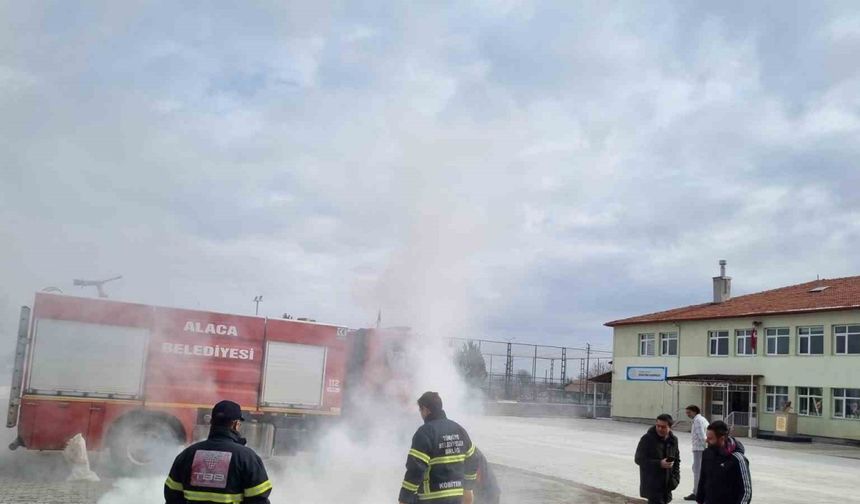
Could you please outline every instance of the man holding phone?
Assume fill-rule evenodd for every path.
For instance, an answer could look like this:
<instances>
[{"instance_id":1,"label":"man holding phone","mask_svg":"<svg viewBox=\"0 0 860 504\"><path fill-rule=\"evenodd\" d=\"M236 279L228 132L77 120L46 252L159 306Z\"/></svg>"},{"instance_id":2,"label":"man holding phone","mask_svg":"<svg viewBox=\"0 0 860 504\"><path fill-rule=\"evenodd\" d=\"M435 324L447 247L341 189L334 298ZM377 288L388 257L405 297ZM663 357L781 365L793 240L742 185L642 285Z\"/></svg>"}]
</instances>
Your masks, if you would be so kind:
<instances>
[{"instance_id":1,"label":"man holding phone","mask_svg":"<svg viewBox=\"0 0 860 504\"><path fill-rule=\"evenodd\" d=\"M655 424L640 440L635 455L635 461L640 469L640 496L647 499L649 504L668 504L672 499L672 492L680 483L680 457L677 438L672 432L673 418L667 414L662 414L657 417Z\"/></svg>"}]
</instances>

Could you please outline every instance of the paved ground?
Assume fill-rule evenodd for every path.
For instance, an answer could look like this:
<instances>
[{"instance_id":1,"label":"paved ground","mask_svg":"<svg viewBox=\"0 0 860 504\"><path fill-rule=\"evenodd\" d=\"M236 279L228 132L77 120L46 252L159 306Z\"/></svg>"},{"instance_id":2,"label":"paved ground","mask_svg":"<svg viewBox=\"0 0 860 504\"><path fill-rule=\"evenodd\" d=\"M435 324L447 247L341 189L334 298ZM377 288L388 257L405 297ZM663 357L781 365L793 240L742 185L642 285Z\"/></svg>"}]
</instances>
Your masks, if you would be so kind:
<instances>
[{"instance_id":1,"label":"paved ground","mask_svg":"<svg viewBox=\"0 0 860 504\"><path fill-rule=\"evenodd\" d=\"M495 465L504 495L503 504L618 504L636 501L622 496L636 496L638 471L632 460L635 445L646 426L599 420L480 417L463 420L475 440ZM391 501L402 473L402 446L387 446L364 442L352 444L337 437L316 460L301 457L277 457L266 462L277 488L272 501L317 504L348 501L358 504L374 504ZM796 445L760 440L744 440L752 466L755 503L834 503L852 502L860 472L860 448L826 445ZM59 503L146 504L161 501L163 476L129 479L111 477L110 466L95 456L93 466L104 480L98 483L64 482L68 470L60 454L23 451L10 452L0 445L0 503ZM690 460L682 455L682 491L688 490ZM678 433L682 446L689 446L689 434ZM11 438L11 432L6 430L0 438ZM364 489L356 501L356 490ZM368 445L375 451L368 454Z\"/></svg>"},{"instance_id":2,"label":"paved ground","mask_svg":"<svg viewBox=\"0 0 860 504\"><path fill-rule=\"evenodd\" d=\"M21 451L9 452L4 443L0 448L0 486L0 502L5 503L49 504L72 503L94 503L113 486L110 480L95 483L91 482L66 482L69 471L60 453L44 453Z\"/></svg>"},{"instance_id":3,"label":"paved ground","mask_svg":"<svg viewBox=\"0 0 860 504\"><path fill-rule=\"evenodd\" d=\"M93 468L103 479L99 482L65 482L69 470L59 452L33 452L21 449L10 453L3 444L0 449L0 503L31 504L149 504L162 502L163 476L139 478L119 478L112 476L109 460L100 454L91 455ZM266 461L271 476L277 487L272 497L273 502L291 502L297 504L329 504L333 502L351 502L357 504L376 504L394 501L402 471L402 454L398 453L397 460L392 466L381 471L364 462L358 467L351 467L352 479L344 476L344 467L326 462L322 468L318 461L305 460L306 455L295 457L277 457ZM562 479L496 465L495 470L503 492L502 504L625 504L631 501L622 496L591 488ZM359 483L370 483L370 487L362 489L360 497L355 497ZM12 438L12 432L6 431L1 439ZM317 478L306 477L310 473L322 475Z\"/></svg>"},{"instance_id":4,"label":"paved ground","mask_svg":"<svg viewBox=\"0 0 860 504\"><path fill-rule=\"evenodd\" d=\"M19 452L14 459L5 456L4 463L0 463L0 503L55 504L137 504L161 502L163 477L138 478L134 479L104 477L101 482L63 482L67 472L60 455L55 453L46 454ZM625 504L632 501L621 496L598 490L584 487L565 480L526 472L503 466L494 466L503 491L503 504ZM327 504L331 502L327 497L320 498L313 495L292 496L288 499L279 499L278 495L290 495L289 489L279 488L282 492L273 496L273 502L292 502L298 504ZM349 499L353 503L379 504L379 498L374 496L367 498ZM392 496L382 502L393 502L397 486L396 481L382 492ZM270 459L269 464L275 472L279 466L288 465L288 461ZM102 474L110 472L103 466L96 465L96 469Z\"/></svg>"},{"instance_id":5,"label":"paved ground","mask_svg":"<svg viewBox=\"0 0 860 504\"><path fill-rule=\"evenodd\" d=\"M633 460L636 443L648 426L603 420L496 417L478 417L470 420L468 424L473 438L493 462L543 475L558 477L625 495L636 496L638 492L638 472ZM860 469L860 448L819 444L792 444L774 441L740 439L746 446L751 465L755 502L788 504L860 502L857 492ZM682 450L682 481L677 500L691 490L691 455ZM689 433L677 433L682 447L690 447Z\"/></svg>"}]
</instances>

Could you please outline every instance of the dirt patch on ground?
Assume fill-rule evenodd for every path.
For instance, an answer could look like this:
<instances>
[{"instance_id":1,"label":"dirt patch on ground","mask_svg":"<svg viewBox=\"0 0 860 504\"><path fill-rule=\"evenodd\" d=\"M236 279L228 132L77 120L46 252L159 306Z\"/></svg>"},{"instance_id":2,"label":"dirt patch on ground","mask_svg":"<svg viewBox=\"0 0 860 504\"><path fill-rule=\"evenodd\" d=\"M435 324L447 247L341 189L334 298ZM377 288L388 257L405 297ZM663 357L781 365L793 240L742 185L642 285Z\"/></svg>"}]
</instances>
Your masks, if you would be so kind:
<instances>
[{"instance_id":1,"label":"dirt patch on ground","mask_svg":"<svg viewBox=\"0 0 860 504\"><path fill-rule=\"evenodd\" d=\"M621 495L563 479L501 465L492 464L502 491L502 504L613 504L644 503L644 500L631 498Z\"/></svg>"}]
</instances>

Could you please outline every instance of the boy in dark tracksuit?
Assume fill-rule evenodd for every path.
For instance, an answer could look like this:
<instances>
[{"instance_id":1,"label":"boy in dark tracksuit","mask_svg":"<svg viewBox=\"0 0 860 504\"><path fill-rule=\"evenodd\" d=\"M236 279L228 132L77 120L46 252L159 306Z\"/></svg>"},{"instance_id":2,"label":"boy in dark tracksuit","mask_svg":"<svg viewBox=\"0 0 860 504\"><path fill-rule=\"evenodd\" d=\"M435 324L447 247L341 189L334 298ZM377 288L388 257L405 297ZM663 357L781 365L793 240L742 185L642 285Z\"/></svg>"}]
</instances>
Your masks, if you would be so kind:
<instances>
[{"instance_id":1,"label":"boy in dark tracksuit","mask_svg":"<svg viewBox=\"0 0 860 504\"><path fill-rule=\"evenodd\" d=\"M728 427L723 421L715 421L709 425L707 432L708 448L704 451L699 485L695 500L701 504L749 504L752 496L751 478L748 461L745 456L743 445L728 434Z\"/></svg>"}]
</instances>

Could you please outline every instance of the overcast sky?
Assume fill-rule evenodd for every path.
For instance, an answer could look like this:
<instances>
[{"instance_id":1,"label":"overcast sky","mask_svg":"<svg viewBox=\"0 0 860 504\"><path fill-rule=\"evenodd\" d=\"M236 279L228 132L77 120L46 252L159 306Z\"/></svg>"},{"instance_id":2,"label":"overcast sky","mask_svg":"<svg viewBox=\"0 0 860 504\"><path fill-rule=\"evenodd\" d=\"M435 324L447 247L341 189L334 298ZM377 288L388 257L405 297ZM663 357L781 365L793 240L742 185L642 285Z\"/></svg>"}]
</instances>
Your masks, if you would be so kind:
<instances>
[{"instance_id":1,"label":"overcast sky","mask_svg":"<svg viewBox=\"0 0 860 504\"><path fill-rule=\"evenodd\" d=\"M11 354L17 309L41 289L53 285L72 295L95 295L70 285L73 278L125 277L106 289L117 300L253 314L253 296L264 295L260 313L273 317L288 313L358 328L372 324L381 308L384 323L409 325L451 335L610 348L609 320L710 300L718 259L728 259L735 295L827 277L860 275L860 65L860 10L855 2L597 2L330 2L256 2L252 3L0 2L0 357Z\"/></svg>"}]
</instances>

